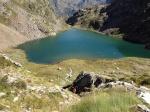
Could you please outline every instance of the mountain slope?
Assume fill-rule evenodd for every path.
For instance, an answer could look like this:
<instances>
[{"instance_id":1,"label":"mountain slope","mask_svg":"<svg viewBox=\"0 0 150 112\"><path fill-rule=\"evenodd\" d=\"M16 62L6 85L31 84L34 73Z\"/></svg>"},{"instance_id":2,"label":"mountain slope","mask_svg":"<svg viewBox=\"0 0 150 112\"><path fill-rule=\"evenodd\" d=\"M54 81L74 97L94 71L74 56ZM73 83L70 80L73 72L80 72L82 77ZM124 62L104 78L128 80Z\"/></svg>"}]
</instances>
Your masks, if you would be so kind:
<instances>
[{"instance_id":1,"label":"mountain slope","mask_svg":"<svg viewBox=\"0 0 150 112\"><path fill-rule=\"evenodd\" d=\"M63 30L68 26L62 21L64 20L58 19L58 18L55 14L52 8L49 0L4 0L0 0L0 34L1 32L0 39L0 50L1 50L8 47L17 45L22 43L28 41L45 37L50 35L54 35L58 32Z\"/></svg>"},{"instance_id":2,"label":"mountain slope","mask_svg":"<svg viewBox=\"0 0 150 112\"><path fill-rule=\"evenodd\" d=\"M124 39L130 41L134 42L147 44L150 43L150 4L149 6L150 2L149 0L114 0L110 6L106 8L106 12L108 16L108 18L105 22L102 28L102 32L103 31L110 28L119 28L119 31L124 34Z\"/></svg>"},{"instance_id":3,"label":"mountain slope","mask_svg":"<svg viewBox=\"0 0 150 112\"><path fill-rule=\"evenodd\" d=\"M19 43L19 44L28 40L28 38L22 35L16 31L11 29L8 27L2 24L0 24L0 51L6 48L15 46L16 45Z\"/></svg>"},{"instance_id":4,"label":"mountain slope","mask_svg":"<svg viewBox=\"0 0 150 112\"><path fill-rule=\"evenodd\" d=\"M77 24L83 27L93 28L93 29L98 31L103 32L106 34L113 35L118 35L122 34L123 35L123 39L126 40L133 42L145 44L147 48L150 48L150 5L150 1L146 0L113 0L111 4L112 5L107 5L106 7L102 8L98 8L96 7L84 10L80 10L67 20L67 23L72 25Z\"/></svg>"},{"instance_id":5,"label":"mountain slope","mask_svg":"<svg viewBox=\"0 0 150 112\"><path fill-rule=\"evenodd\" d=\"M103 4L108 3L111 1L109 0L51 0L53 5L53 7L55 11L58 15L61 15L66 16L71 15L78 10L83 8L95 5Z\"/></svg>"},{"instance_id":6,"label":"mountain slope","mask_svg":"<svg viewBox=\"0 0 150 112\"><path fill-rule=\"evenodd\" d=\"M64 24L58 19L54 13L50 3L49 0L20 0L1 0L0 3L0 15L1 19L0 22L14 29L31 39L35 39L47 36L54 32L61 31L59 30L63 29ZM58 27L55 26L59 25L58 26Z\"/></svg>"}]
</instances>

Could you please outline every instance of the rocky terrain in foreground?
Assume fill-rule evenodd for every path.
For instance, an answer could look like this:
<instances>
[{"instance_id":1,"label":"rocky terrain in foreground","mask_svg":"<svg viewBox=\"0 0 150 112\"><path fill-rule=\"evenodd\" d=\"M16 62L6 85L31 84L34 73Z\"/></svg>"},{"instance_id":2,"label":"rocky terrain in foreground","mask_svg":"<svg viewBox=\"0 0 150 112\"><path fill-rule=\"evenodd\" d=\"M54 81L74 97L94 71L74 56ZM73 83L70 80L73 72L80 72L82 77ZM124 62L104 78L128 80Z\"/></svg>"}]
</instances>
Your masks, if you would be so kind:
<instances>
[{"instance_id":1,"label":"rocky terrain in foreground","mask_svg":"<svg viewBox=\"0 0 150 112\"><path fill-rule=\"evenodd\" d=\"M25 69L21 64L16 62L12 60L4 54L0 54L0 102L0 112L48 112L55 112L62 111L60 110L64 108L63 107L79 101L80 101L79 97L76 95L66 90L63 90L60 85L58 85L54 83L49 82L41 83L42 79L37 77L33 75L34 73L30 71Z\"/></svg>"},{"instance_id":2,"label":"rocky terrain in foreground","mask_svg":"<svg viewBox=\"0 0 150 112\"><path fill-rule=\"evenodd\" d=\"M134 108L136 108L135 111L138 112L150 112L149 105L150 107L150 89L143 86L138 87L134 82L129 83L124 81L119 81L112 79L114 78L99 75L99 74L85 72L81 72L73 82L71 85L64 87L65 88L70 88L68 89L74 93L79 94L81 96L88 95L84 93L87 92L89 92L94 90L95 89L100 92L105 89L112 89L121 88L127 92L131 93L132 92L142 101L149 106L139 104Z\"/></svg>"},{"instance_id":3,"label":"rocky terrain in foreground","mask_svg":"<svg viewBox=\"0 0 150 112\"><path fill-rule=\"evenodd\" d=\"M67 23L72 25L76 24L82 26L83 28L83 26L87 28L93 28L94 30L102 32L106 34L113 35L122 35L124 40L127 40L132 42L141 43L146 45L146 48L149 48L150 44L150 35L149 31L150 27L150 18L149 20L150 14L150 5L149 7L150 1L148 0L123 0L113 0L111 4L103 8L96 7L83 10L80 10L67 20Z\"/></svg>"},{"instance_id":4,"label":"rocky terrain in foreground","mask_svg":"<svg viewBox=\"0 0 150 112\"><path fill-rule=\"evenodd\" d=\"M66 80L66 84L70 84L63 87L61 87L65 85L57 85L54 81L50 81L44 80L44 84L43 81L44 76L42 77L38 77L37 73L27 70L22 64L18 63L10 58L6 55L1 53L0 58L0 111L5 112L42 112L40 111L49 112L65 112L67 107L68 108L73 104L78 104L83 97L85 97L93 92L102 93L106 90L123 90L126 92L131 94L131 93L141 101L135 105L131 105L129 106L133 106L136 111L137 112L148 112L150 111L149 107L150 103L150 89L146 87L137 85L131 80L127 82L120 79L120 80L117 79L112 77L106 76L92 72L82 72L78 75L77 75L76 79L72 82L69 77L72 77L72 73L69 73L67 77L69 81ZM62 68L57 68L58 72L62 70ZM104 97L107 99L107 96Z\"/></svg>"}]
</instances>

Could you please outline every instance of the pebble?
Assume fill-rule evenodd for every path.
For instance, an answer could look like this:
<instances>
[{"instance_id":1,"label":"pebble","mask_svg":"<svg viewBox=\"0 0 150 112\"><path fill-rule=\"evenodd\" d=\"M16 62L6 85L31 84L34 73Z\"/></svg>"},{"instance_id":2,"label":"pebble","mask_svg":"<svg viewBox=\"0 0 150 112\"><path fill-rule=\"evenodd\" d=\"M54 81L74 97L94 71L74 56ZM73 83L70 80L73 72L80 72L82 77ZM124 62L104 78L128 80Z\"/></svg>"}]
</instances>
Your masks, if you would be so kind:
<instances>
[{"instance_id":1,"label":"pebble","mask_svg":"<svg viewBox=\"0 0 150 112\"><path fill-rule=\"evenodd\" d=\"M13 101L13 102L17 102L19 100L19 96L18 96L14 98Z\"/></svg>"},{"instance_id":2,"label":"pebble","mask_svg":"<svg viewBox=\"0 0 150 112\"><path fill-rule=\"evenodd\" d=\"M0 98L4 97L5 95L6 97L6 93L0 92Z\"/></svg>"},{"instance_id":3,"label":"pebble","mask_svg":"<svg viewBox=\"0 0 150 112\"><path fill-rule=\"evenodd\" d=\"M58 67L57 70L62 70L62 68L60 67Z\"/></svg>"}]
</instances>

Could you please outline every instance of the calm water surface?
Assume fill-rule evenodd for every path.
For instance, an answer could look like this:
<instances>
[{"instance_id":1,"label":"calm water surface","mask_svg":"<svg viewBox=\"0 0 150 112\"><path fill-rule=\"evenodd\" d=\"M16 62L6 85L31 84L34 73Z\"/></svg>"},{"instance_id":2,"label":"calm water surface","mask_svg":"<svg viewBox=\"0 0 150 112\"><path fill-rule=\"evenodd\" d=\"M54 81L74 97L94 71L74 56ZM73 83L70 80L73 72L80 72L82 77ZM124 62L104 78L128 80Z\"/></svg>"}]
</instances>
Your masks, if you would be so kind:
<instances>
[{"instance_id":1,"label":"calm water surface","mask_svg":"<svg viewBox=\"0 0 150 112\"><path fill-rule=\"evenodd\" d=\"M19 46L19 48L23 49L25 52L27 56L28 60L37 63L55 63L63 60L70 59L98 59L102 58L111 59L126 57L137 57L150 58L150 50L146 50L143 45L135 44L124 41L120 39L111 38L111 37L88 31L85 31L77 29L72 29L65 32L60 33L55 37L50 37L39 40L32 41Z\"/></svg>"}]
</instances>

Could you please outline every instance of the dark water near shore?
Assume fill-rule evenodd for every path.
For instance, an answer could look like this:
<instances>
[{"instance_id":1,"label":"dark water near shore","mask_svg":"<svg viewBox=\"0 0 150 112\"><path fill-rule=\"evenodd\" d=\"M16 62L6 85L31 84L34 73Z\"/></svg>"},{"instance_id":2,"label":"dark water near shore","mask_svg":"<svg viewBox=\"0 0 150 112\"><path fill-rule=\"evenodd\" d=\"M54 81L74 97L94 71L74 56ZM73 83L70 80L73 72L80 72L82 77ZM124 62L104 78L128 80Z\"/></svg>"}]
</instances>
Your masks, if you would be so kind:
<instances>
[{"instance_id":1,"label":"dark water near shore","mask_svg":"<svg viewBox=\"0 0 150 112\"><path fill-rule=\"evenodd\" d=\"M28 60L37 63L55 63L63 60L70 59L99 59L104 58L109 59L113 59L125 57L137 57L150 58L150 51L145 49L143 45L135 44L124 41L120 39L111 38L111 37L88 31L85 31L76 29L72 29L65 32L60 33L55 37L50 37L39 40L32 41L19 46L17 47L23 50L24 50L27 56Z\"/></svg>"}]
</instances>

